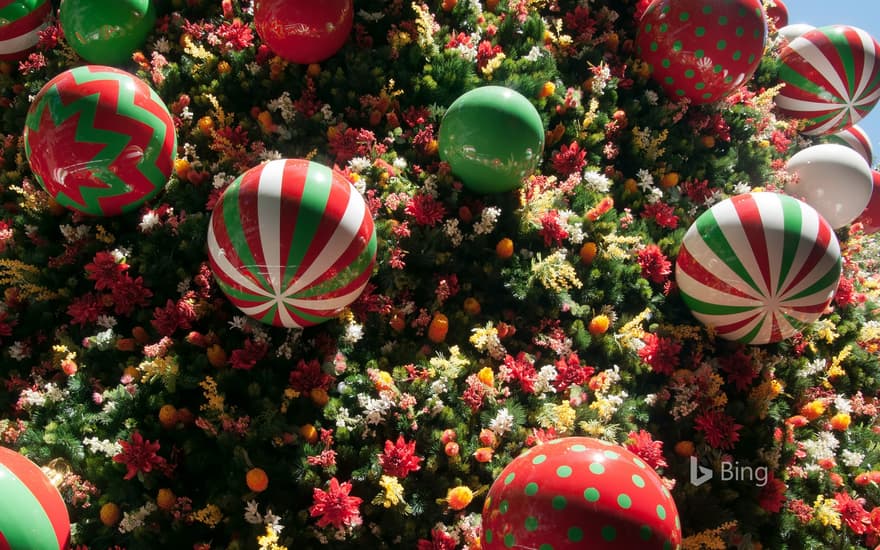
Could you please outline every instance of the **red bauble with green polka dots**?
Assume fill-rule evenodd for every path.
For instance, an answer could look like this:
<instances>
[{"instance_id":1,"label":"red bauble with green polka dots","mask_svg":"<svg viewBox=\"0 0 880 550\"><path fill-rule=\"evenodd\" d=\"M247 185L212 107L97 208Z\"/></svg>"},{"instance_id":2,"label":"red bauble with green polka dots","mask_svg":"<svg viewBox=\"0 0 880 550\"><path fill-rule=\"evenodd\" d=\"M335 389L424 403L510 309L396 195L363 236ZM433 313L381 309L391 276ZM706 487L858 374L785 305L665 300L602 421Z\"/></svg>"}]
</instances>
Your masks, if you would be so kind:
<instances>
[{"instance_id":1,"label":"red bauble with green polka dots","mask_svg":"<svg viewBox=\"0 0 880 550\"><path fill-rule=\"evenodd\" d=\"M499 550L511 548L530 548L538 550L611 549L627 548L652 549L678 549L682 539L680 522L675 503L658 474L634 454L623 447L589 437L570 437L559 439L531 448L516 458L503 470L490 489L482 511L482 549Z\"/></svg>"},{"instance_id":2,"label":"red bauble with green polka dots","mask_svg":"<svg viewBox=\"0 0 880 550\"><path fill-rule=\"evenodd\" d=\"M650 65L652 78L660 85L671 99L689 99L694 103L702 104L718 101L748 81L759 65L767 40L767 20L760 0L653 0L638 25L637 44L639 58Z\"/></svg>"}]
</instances>

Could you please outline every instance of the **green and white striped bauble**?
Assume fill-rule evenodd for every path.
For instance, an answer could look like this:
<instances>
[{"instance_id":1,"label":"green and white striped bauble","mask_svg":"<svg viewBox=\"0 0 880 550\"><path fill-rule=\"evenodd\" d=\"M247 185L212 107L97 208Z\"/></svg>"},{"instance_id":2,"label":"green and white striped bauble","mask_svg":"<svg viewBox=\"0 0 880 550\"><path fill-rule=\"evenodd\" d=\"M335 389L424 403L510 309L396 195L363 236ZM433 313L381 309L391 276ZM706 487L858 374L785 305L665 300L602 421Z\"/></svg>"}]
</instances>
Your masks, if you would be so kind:
<instances>
[{"instance_id":1,"label":"green and white striped bauble","mask_svg":"<svg viewBox=\"0 0 880 550\"><path fill-rule=\"evenodd\" d=\"M333 317L359 297L371 276L376 256L377 242L372 216L362 196L341 173L321 164L301 159L282 159L269 162L248 170L228 187L216 204L208 229L209 260L213 273L221 288L233 304L246 314L264 323L293 328L314 325Z\"/></svg>"},{"instance_id":2,"label":"green and white striped bauble","mask_svg":"<svg viewBox=\"0 0 880 550\"><path fill-rule=\"evenodd\" d=\"M751 344L764 344L783 341L819 318L835 294L841 274L841 253L838 240L828 222L809 205L792 197L778 193L758 192L740 195L721 202L699 216L684 236L676 264L676 281L683 299L696 318L724 338Z\"/></svg>"}]
</instances>

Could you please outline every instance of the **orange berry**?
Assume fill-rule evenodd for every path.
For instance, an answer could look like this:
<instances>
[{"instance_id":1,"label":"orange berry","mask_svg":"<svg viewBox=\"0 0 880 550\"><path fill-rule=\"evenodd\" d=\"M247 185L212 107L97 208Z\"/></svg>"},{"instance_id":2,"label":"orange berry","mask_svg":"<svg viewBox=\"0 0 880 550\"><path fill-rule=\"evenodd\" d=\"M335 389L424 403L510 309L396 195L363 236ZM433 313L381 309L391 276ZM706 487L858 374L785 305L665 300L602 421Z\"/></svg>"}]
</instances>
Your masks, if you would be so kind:
<instances>
[{"instance_id":1,"label":"orange berry","mask_svg":"<svg viewBox=\"0 0 880 550\"><path fill-rule=\"evenodd\" d=\"M637 181L633 178L627 178L624 182L624 189L627 194L635 194L638 190L638 185Z\"/></svg>"},{"instance_id":2,"label":"orange berry","mask_svg":"<svg viewBox=\"0 0 880 550\"><path fill-rule=\"evenodd\" d=\"M592 336L596 337L605 333L608 329L610 324L610 320L608 316L603 314L600 314L591 319L588 325L588 330Z\"/></svg>"},{"instance_id":3,"label":"orange berry","mask_svg":"<svg viewBox=\"0 0 880 550\"><path fill-rule=\"evenodd\" d=\"M118 505L112 502L108 502L101 507L99 514L101 522L107 527L111 527L117 524L121 518L121 511Z\"/></svg>"},{"instance_id":4,"label":"orange berry","mask_svg":"<svg viewBox=\"0 0 880 550\"><path fill-rule=\"evenodd\" d=\"M264 470L260 468L254 467L249 470L246 475L246 484L251 491L257 492L261 492L267 489L269 482L268 476Z\"/></svg>"},{"instance_id":5,"label":"orange berry","mask_svg":"<svg viewBox=\"0 0 880 550\"><path fill-rule=\"evenodd\" d=\"M716 141L714 136L709 135L705 135L701 137L701 143L705 148L709 149L714 148Z\"/></svg>"},{"instance_id":6,"label":"orange berry","mask_svg":"<svg viewBox=\"0 0 880 550\"><path fill-rule=\"evenodd\" d=\"M223 347L218 344L214 344L207 348L206 352L209 362L213 367L218 368L225 366L227 362L227 354Z\"/></svg>"},{"instance_id":7,"label":"orange berry","mask_svg":"<svg viewBox=\"0 0 880 550\"><path fill-rule=\"evenodd\" d=\"M391 318L389 322L391 328L397 332L402 332L405 328L405 319L402 313L394 313Z\"/></svg>"},{"instance_id":8,"label":"orange berry","mask_svg":"<svg viewBox=\"0 0 880 550\"><path fill-rule=\"evenodd\" d=\"M661 179L660 186L666 188L670 188L678 185L679 181L679 174L676 172L669 172L665 174Z\"/></svg>"},{"instance_id":9,"label":"orange berry","mask_svg":"<svg viewBox=\"0 0 880 550\"><path fill-rule=\"evenodd\" d=\"M301 426L299 430L300 435L305 439L308 443L313 444L317 441L319 437L318 432L316 428L313 424L308 423Z\"/></svg>"},{"instance_id":10,"label":"orange berry","mask_svg":"<svg viewBox=\"0 0 880 550\"><path fill-rule=\"evenodd\" d=\"M538 98L545 98L550 96L554 94L556 89L556 85L552 81L548 81L543 84L538 93Z\"/></svg>"},{"instance_id":11,"label":"orange berry","mask_svg":"<svg viewBox=\"0 0 880 550\"><path fill-rule=\"evenodd\" d=\"M313 403L318 406L321 407L325 406L329 401L329 394L325 389L321 388L312 388L309 395Z\"/></svg>"},{"instance_id":12,"label":"orange berry","mask_svg":"<svg viewBox=\"0 0 880 550\"><path fill-rule=\"evenodd\" d=\"M457 2L457 0L443 0L442 5L442 9L445 11L450 12L456 6Z\"/></svg>"},{"instance_id":13,"label":"orange berry","mask_svg":"<svg viewBox=\"0 0 880 550\"><path fill-rule=\"evenodd\" d=\"M484 367L477 373L477 377L485 386L490 387L494 387L494 373L491 367Z\"/></svg>"},{"instance_id":14,"label":"orange berry","mask_svg":"<svg viewBox=\"0 0 880 550\"><path fill-rule=\"evenodd\" d=\"M190 168L190 164L188 160L184 158L176 158L173 164L176 175L181 178L185 178L188 173Z\"/></svg>"},{"instance_id":15,"label":"orange berry","mask_svg":"<svg viewBox=\"0 0 880 550\"><path fill-rule=\"evenodd\" d=\"M207 136L211 134L214 128L214 122L212 117L206 115L200 118L197 123L197 127L201 133Z\"/></svg>"},{"instance_id":16,"label":"orange berry","mask_svg":"<svg viewBox=\"0 0 880 550\"><path fill-rule=\"evenodd\" d=\"M693 442L688 440L683 440L677 442L674 447L674 452L679 456L683 457L687 457L694 456L695 452L695 446Z\"/></svg>"},{"instance_id":17,"label":"orange berry","mask_svg":"<svg viewBox=\"0 0 880 550\"><path fill-rule=\"evenodd\" d=\"M851 416L847 413L837 413L831 418L830 423L833 430L840 431L846 431L851 423Z\"/></svg>"},{"instance_id":18,"label":"orange berry","mask_svg":"<svg viewBox=\"0 0 880 550\"><path fill-rule=\"evenodd\" d=\"M227 74L231 72L231 65L227 61L223 60L217 64L217 72L223 75Z\"/></svg>"},{"instance_id":19,"label":"orange berry","mask_svg":"<svg viewBox=\"0 0 880 550\"><path fill-rule=\"evenodd\" d=\"M116 342L116 349L120 351L132 351L135 349L136 343L133 338L118 338Z\"/></svg>"},{"instance_id":20,"label":"orange berry","mask_svg":"<svg viewBox=\"0 0 880 550\"><path fill-rule=\"evenodd\" d=\"M141 326L135 326L132 330L132 335L137 343L141 345L145 345L150 341L150 337L147 331Z\"/></svg>"},{"instance_id":21,"label":"orange berry","mask_svg":"<svg viewBox=\"0 0 880 550\"><path fill-rule=\"evenodd\" d=\"M316 63L310 63L307 68L307 73L309 77L315 78L319 76L321 72L321 68L320 64Z\"/></svg>"},{"instance_id":22,"label":"orange berry","mask_svg":"<svg viewBox=\"0 0 880 550\"><path fill-rule=\"evenodd\" d=\"M435 343L440 343L444 341L448 332L448 318L443 314L438 312L434 314L434 316L428 328L428 339Z\"/></svg>"},{"instance_id":23,"label":"orange berry","mask_svg":"<svg viewBox=\"0 0 880 550\"><path fill-rule=\"evenodd\" d=\"M174 508L177 498L173 491L167 488L161 488L158 492L156 502L158 508L165 511L169 511Z\"/></svg>"},{"instance_id":24,"label":"orange berry","mask_svg":"<svg viewBox=\"0 0 880 550\"><path fill-rule=\"evenodd\" d=\"M465 486L458 486L448 490L446 501L450 508L457 511L464 509L470 504L474 497L473 492L471 489Z\"/></svg>"},{"instance_id":25,"label":"orange berry","mask_svg":"<svg viewBox=\"0 0 880 550\"><path fill-rule=\"evenodd\" d=\"M458 443L454 441L450 441L445 444L444 448L444 452L447 456L452 457L457 456L460 451L460 447Z\"/></svg>"},{"instance_id":26,"label":"orange berry","mask_svg":"<svg viewBox=\"0 0 880 550\"><path fill-rule=\"evenodd\" d=\"M583 244L580 250L579 255L582 263L586 265L591 264L594 260L597 253L597 246L595 242L590 241Z\"/></svg>"},{"instance_id":27,"label":"orange berry","mask_svg":"<svg viewBox=\"0 0 880 550\"><path fill-rule=\"evenodd\" d=\"M496 245L496 255L501 259L507 259L513 256L514 250L514 245L513 241L509 238L502 238Z\"/></svg>"},{"instance_id":28,"label":"orange berry","mask_svg":"<svg viewBox=\"0 0 880 550\"><path fill-rule=\"evenodd\" d=\"M132 378L132 380L136 382L140 380L141 376L141 372L137 368L133 366L127 366L123 371L123 376L128 376Z\"/></svg>"},{"instance_id":29,"label":"orange berry","mask_svg":"<svg viewBox=\"0 0 880 550\"><path fill-rule=\"evenodd\" d=\"M464 310L468 315L473 316L478 315L481 311L481 306L478 300L472 297L469 297L465 299L463 306Z\"/></svg>"},{"instance_id":30,"label":"orange berry","mask_svg":"<svg viewBox=\"0 0 880 550\"><path fill-rule=\"evenodd\" d=\"M177 408L171 404L165 404L160 409L158 415L159 421L161 426L166 429L174 428L179 420Z\"/></svg>"},{"instance_id":31,"label":"orange berry","mask_svg":"<svg viewBox=\"0 0 880 550\"><path fill-rule=\"evenodd\" d=\"M479 462L484 463L490 462L492 459L494 454L494 450L490 447L481 447L476 450L473 455L475 459Z\"/></svg>"}]
</instances>

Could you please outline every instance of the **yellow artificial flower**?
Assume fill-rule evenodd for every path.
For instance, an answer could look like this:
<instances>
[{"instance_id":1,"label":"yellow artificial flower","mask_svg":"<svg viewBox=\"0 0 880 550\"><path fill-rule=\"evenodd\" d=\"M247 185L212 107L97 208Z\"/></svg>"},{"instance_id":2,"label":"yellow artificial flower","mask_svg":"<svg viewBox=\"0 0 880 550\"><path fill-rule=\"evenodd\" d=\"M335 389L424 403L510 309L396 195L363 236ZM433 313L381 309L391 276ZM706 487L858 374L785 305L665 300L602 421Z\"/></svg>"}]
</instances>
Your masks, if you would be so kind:
<instances>
[{"instance_id":1,"label":"yellow artificial flower","mask_svg":"<svg viewBox=\"0 0 880 550\"><path fill-rule=\"evenodd\" d=\"M838 530L841 528L841 518L840 514L836 509L836 501L833 499L827 499L821 494L817 496L813 509L814 513L814 518L824 526L831 526Z\"/></svg>"},{"instance_id":2,"label":"yellow artificial flower","mask_svg":"<svg viewBox=\"0 0 880 550\"><path fill-rule=\"evenodd\" d=\"M395 506L404 501L404 489L395 476L381 475L380 485L384 491L384 495L380 493L379 498L381 499L381 503L385 508L389 508Z\"/></svg>"}]
</instances>

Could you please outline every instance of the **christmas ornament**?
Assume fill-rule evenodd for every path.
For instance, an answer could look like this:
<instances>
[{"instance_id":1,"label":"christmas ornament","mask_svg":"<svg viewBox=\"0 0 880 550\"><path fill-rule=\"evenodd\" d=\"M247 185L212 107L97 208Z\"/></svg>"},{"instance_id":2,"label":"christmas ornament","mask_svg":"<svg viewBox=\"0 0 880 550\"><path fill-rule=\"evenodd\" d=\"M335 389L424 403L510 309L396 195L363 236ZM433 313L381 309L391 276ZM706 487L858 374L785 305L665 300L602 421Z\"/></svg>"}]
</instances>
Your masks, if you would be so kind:
<instances>
[{"instance_id":1,"label":"christmas ornament","mask_svg":"<svg viewBox=\"0 0 880 550\"><path fill-rule=\"evenodd\" d=\"M439 152L441 160L449 163L454 174L460 177L465 186L478 193L498 193L512 190L519 187L524 179L534 171L543 153L545 133L542 121L535 107L523 95L509 88L498 86L484 86L465 93L454 101L442 119L439 134Z\"/></svg>"},{"instance_id":2,"label":"christmas ornament","mask_svg":"<svg viewBox=\"0 0 880 550\"><path fill-rule=\"evenodd\" d=\"M67 508L58 491L46 475L38 466L22 455L4 447L0 447L0 526L0 550L34 550L67 549L70 543L70 523Z\"/></svg>"},{"instance_id":3,"label":"christmas ornament","mask_svg":"<svg viewBox=\"0 0 880 550\"><path fill-rule=\"evenodd\" d=\"M220 286L234 305L251 317L268 324L287 327L304 327L317 324L335 316L360 295L368 281L375 261L377 242L372 216L363 198L341 173L318 163L300 159L280 159L252 168L235 180L224 192L215 206L208 229L209 258L212 271Z\"/></svg>"},{"instance_id":4,"label":"christmas ornament","mask_svg":"<svg viewBox=\"0 0 880 550\"><path fill-rule=\"evenodd\" d=\"M657 473L634 454L623 447L588 437L566 437L541 444L529 449L510 462L491 486L482 511L482 549L499 550L511 548L552 548L556 550L637 548L644 549L677 548L682 539L680 521L674 501Z\"/></svg>"},{"instance_id":5,"label":"christmas ornament","mask_svg":"<svg viewBox=\"0 0 880 550\"><path fill-rule=\"evenodd\" d=\"M146 83L129 73L110 67L93 65L77 67L63 72L48 82L36 96L27 114L24 133L25 151L33 173L45 190L64 206L91 215L110 216L133 210L162 190L170 175L176 154L176 132L173 120L163 101Z\"/></svg>"},{"instance_id":6,"label":"christmas ornament","mask_svg":"<svg viewBox=\"0 0 880 550\"><path fill-rule=\"evenodd\" d=\"M815 29L813 25L802 23L794 24L783 26L777 31L777 35L789 42L800 36L808 31Z\"/></svg>"},{"instance_id":7,"label":"christmas ornament","mask_svg":"<svg viewBox=\"0 0 880 550\"><path fill-rule=\"evenodd\" d=\"M145 83L133 75L111 67L93 65L74 68L63 72L51 80L40 90L27 113L24 136L26 154L34 175L47 192L65 207L98 216L110 216L133 210L159 192L168 180L176 154L176 133L173 120L161 98Z\"/></svg>"},{"instance_id":8,"label":"christmas ornament","mask_svg":"<svg viewBox=\"0 0 880 550\"><path fill-rule=\"evenodd\" d=\"M25 58L30 51L36 46L39 40L39 31L45 27L52 8L50 0L8 0L0 3L0 60L19 60Z\"/></svg>"},{"instance_id":9,"label":"christmas ornament","mask_svg":"<svg viewBox=\"0 0 880 550\"><path fill-rule=\"evenodd\" d=\"M824 142L831 143L835 143L849 147L861 155L870 166L873 161L873 149L871 141L868 134L857 124L838 132L825 137Z\"/></svg>"},{"instance_id":10,"label":"christmas ornament","mask_svg":"<svg viewBox=\"0 0 880 550\"><path fill-rule=\"evenodd\" d=\"M304 64L320 62L332 56L345 44L353 25L353 0L323 0L319 2L300 0L256 0L254 8L254 21L257 34L270 48L283 58L294 63Z\"/></svg>"},{"instance_id":11,"label":"christmas ornament","mask_svg":"<svg viewBox=\"0 0 880 550\"><path fill-rule=\"evenodd\" d=\"M638 56L650 65L652 77L672 99L687 99L699 104L717 101L727 95L750 79L761 61L767 38L766 18L760 0L653 0L640 21L636 41Z\"/></svg>"},{"instance_id":12,"label":"christmas ornament","mask_svg":"<svg viewBox=\"0 0 880 550\"><path fill-rule=\"evenodd\" d=\"M782 28L788 25L789 15L788 9L782 0L769 0L769 4L767 6L766 12L768 20L773 22L776 29Z\"/></svg>"},{"instance_id":13,"label":"christmas ornament","mask_svg":"<svg viewBox=\"0 0 880 550\"><path fill-rule=\"evenodd\" d=\"M841 273L841 253L838 241L830 225L809 205L784 194L761 192L739 195L721 202L699 216L684 236L676 264L676 281L683 299L696 318L726 339L752 344L764 344L782 341L817 319L834 296Z\"/></svg>"},{"instance_id":14,"label":"christmas ornament","mask_svg":"<svg viewBox=\"0 0 880 550\"><path fill-rule=\"evenodd\" d=\"M118 65L131 61L132 54L141 47L152 30L156 21L156 13L152 0L115 0L111 2L104 0L62 0L59 10L60 25L66 40L78 55L90 63L112 65Z\"/></svg>"},{"instance_id":15,"label":"christmas ornament","mask_svg":"<svg viewBox=\"0 0 880 550\"><path fill-rule=\"evenodd\" d=\"M795 179L784 187L786 193L805 202L817 210L828 222L835 229L849 225L866 207L871 197L873 187L870 167L861 155L850 147L837 144L820 144L803 149L791 157L786 165L786 169Z\"/></svg>"},{"instance_id":16,"label":"christmas ornament","mask_svg":"<svg viewBox=\"0 0 880 550\"><path fill-rule=\"evenodd\" d=\"M880 228L880 171L872 170L873 193L866 208L855 221L862 224L864 233L869 234L876 233Z\"/></svg>"},{"instance_id":17,"label":"christmas ornament","mask_svg":"<svg viewBox=\"0 0 880 550\"><path fill-rule=\"evenodd\" d=\"M775 98L776 106L783 115L803 122L802 133L809 135L821 135L835 133L856 123L870 112L880 97L880 63L877 58L880 45L865 30L843 25L831 25L810 30L791 40L781 51L779 77L784 86Z\"/></svg>"}]
</instances>

